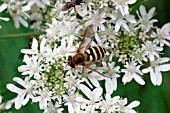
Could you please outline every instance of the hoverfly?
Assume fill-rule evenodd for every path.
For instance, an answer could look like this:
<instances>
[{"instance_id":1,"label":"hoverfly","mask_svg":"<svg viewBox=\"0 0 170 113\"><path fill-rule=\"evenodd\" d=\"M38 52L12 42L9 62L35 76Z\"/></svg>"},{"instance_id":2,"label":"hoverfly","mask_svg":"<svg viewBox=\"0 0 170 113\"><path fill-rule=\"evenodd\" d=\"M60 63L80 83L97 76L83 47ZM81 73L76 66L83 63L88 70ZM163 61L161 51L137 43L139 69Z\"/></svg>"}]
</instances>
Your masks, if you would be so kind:
<instances>
[{"instance_id":1,"label":"hoverfly","mask_svg":"<svg viewBox=\"0 0 170 113\"><path fill-rule=\"evenodd\" d=\"M77 5L81 5L82 2L83 4L83 0L71 0L71 2L67 2L62 8L62 11L66 11L70 9L72 7L74 7L74 10L76 10L75 7Z\"/></svg>"},{"instance_id":2,"label":"hoverfly","mask_svg":"<svg viewBox=\"0 0 170 113\"><path fill-rule=\"evenodd\" d=\"M89 41L84 49L84 51L82 51L83 47L84 42L85 43L87 31L89 29L87 28L84 34L84 36L81 43L80 44L78 48L76 53L72 56L68 56L68 58L67 65L68 65L73 68L76 68L78 66L85 66L83 67L88 68L94 71L103 76L103 74L102 74L96 70L89 67L88 64L89 64L93 63L97 61L101 61L102 58L106 55L106 51L105 48L104 48L100 46L96 46L90 47L90 44L92 42L92 38L91 37L90 42Z\"/></svg>"},{"instance_id":3,"label":"hoverfly","mask_svg":"<svg viewBox=\"0 0 170 113\"><path fill-rule=\"evenodd\" d=\"M32 43L33 43L33 39L36 38L34 36L30 36L27 46L27 49L31 49Z\"/></svg>"}]
</instances>

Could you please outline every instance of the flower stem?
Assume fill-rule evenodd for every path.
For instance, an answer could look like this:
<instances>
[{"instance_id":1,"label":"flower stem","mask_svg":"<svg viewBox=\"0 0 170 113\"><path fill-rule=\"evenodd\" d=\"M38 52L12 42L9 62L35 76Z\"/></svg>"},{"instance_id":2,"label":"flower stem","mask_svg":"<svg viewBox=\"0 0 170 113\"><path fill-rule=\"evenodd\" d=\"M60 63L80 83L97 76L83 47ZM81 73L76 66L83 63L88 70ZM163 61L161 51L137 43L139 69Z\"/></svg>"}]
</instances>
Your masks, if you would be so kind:
<instances>
[{"instance_id":1,"label":"flower stem","mask_svg":"<svg viewBox=\"0 0 170 113\"><path fill-rule=\"evenodd\" d=\"M44 32L27 32L29 33L24 33L14 34L10 34L0 35L0 40L3 39L9 39L21 37L32 36L40 35L46 33Z\"/></svg>"}]
</instances>

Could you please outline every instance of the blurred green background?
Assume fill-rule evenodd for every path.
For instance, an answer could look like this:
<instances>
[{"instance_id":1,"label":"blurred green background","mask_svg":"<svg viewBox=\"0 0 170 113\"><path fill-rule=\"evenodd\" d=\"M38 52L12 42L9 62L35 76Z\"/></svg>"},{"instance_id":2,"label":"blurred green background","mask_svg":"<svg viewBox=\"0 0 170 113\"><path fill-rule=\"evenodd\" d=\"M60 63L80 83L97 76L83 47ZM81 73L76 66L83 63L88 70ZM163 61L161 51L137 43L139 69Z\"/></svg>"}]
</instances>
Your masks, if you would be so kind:
<instances>
[{"instance_id":1,"label":"blurred green background","mask_svg":"<svg viewBox=\"0 0 170 113\"><path fill-rule=\"evenodd\" d=\"M115 95L119 95L123 97L128 97L129 101L128 100L129 103L134 100L138 100L141 102L140 106L135 109L140 113L169 113L170 111L170 72L166 72L168 73L163 73L163 82L161 86L153 86L150 80L149 76L145 76L146 85L145 86L141 86L135 82L132 82L126 85L123 85L120 78L119 79L118 90L113 94ZM7 83L13 83L12 78L16 76L21 76L21 74L17 72L17 67L23 64L21 58L19 58L21 49L27 47L27 45L29 37L18 37L6 39L2 39L1 35L0 38L0 93L4 95L5 95L4 100L7 100L12 98L12 97L16 96L15 94L7 91L6 86ZM170 0L138 0L137 5L135 5L135 9L138 9L141 2L146 6L147 10L153 7L156 7L156 12L155 19L156 17L159 21L159 22L155 24L160 27L166 23L170 22L170 5L169 7ZM15 29L14 26L13 21L6 22L0 21L0 25L2 25L3 29L0 29L0 35L14 34L23 33L33 32L33 30L21 26L20 29ZM19 110L16 110L13 106L10 112L15 113L21 113L26 112L35 113L39 113L43 112L39 110L39 108L38 104L33 104L30 102ZM164 56L170 57L170 50L169 48L165 48L165 54ZM0 14L0 16L10 16L5 14L4 14Z\"/></svg>"}]
</instances>

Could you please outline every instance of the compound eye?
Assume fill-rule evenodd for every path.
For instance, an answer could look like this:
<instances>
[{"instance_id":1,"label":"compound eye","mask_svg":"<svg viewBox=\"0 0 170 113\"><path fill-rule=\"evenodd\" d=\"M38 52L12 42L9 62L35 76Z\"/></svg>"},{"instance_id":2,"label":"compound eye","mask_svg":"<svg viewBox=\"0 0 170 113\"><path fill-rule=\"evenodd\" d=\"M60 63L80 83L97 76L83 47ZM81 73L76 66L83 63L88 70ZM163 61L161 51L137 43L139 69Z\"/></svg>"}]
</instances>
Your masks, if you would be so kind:
<instances>
[{"instance_id":1,"label":"compound eye","mask_svg":"<svg viewBox=\"0 0 170 113\"><path fill-rule=\"evenodd\" d=\"M70 65L71 62L70 63L68 60L67 65Z\"/></svg>"},{"instance_id":2,"label":"compound eye","mask_svg":"<svg viewBox=\"0 0 170 113\"><path fill-rule=\"evenodd\" d=\"M72 56L68 56L68 61L72 61Z\"/></svg>"},{"instance_id":3,"label":"compound eye","mask_svg":"<svg viewBox=\"0 0 170 113\"><path fill-rule=\"evenodd\" d=\"M70 65L72 68L75 68L75 64L71 62Z\"/></svg>"}]
</instances>

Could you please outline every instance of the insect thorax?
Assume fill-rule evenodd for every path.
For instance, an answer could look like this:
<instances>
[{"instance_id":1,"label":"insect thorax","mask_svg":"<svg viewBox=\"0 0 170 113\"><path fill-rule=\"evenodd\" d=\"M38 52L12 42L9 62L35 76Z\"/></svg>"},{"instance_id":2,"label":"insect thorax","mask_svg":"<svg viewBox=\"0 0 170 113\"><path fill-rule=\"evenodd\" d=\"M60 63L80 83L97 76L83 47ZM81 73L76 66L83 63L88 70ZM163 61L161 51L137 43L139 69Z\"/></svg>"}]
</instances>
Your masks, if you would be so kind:
<instances>
[{"instance_id":1,"label":"insect thorax","mask_svg":"<svg viewBox=\"0 0 170 113\"><path fill-rule=\"evenodd\" d=\"M80 4L83 0L75 0L75 2L76 4Z\"/></svg>"},{"instance_id":2,"label":"insect thorax","mask_svg":"<svg viewBox=\"0 0 170 113\"><path fill-rule=\"evenodd\" d=\"M84 53L79 53L75 54L75 56L73 58L73 60L76 65L81 64L83 64L85 61L83 54Z\"/></svg>"}]
</instances>

